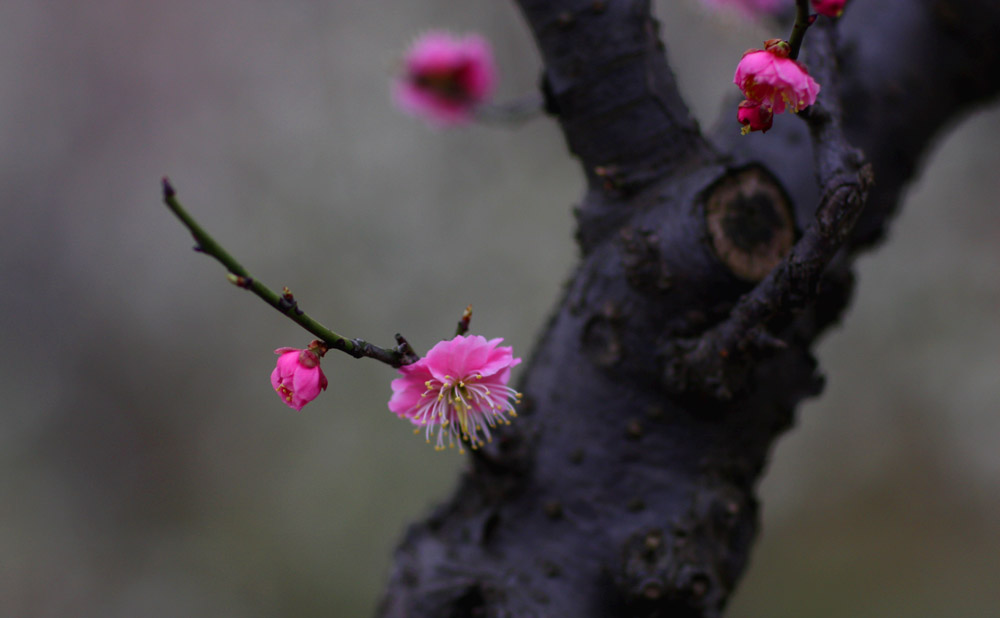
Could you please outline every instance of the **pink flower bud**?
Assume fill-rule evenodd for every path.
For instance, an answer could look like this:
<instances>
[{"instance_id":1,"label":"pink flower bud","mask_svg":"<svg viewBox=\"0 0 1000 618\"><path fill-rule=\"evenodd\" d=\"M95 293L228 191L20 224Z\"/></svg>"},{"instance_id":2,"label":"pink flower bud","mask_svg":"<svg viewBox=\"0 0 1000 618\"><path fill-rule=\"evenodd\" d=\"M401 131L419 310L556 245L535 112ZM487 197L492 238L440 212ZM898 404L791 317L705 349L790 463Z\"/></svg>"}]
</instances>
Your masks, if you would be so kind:
<instances>
[{"instance_id":1,"label":"pink flower bud","mask_svg":"<svg viewBox=\"0 0 1000 618\"><path fill-rule=\"evenodd\" d=\"M846 0L812 0L812 5L814 9L818 13L828 17L835 18L840 17L843 13Z\"/></svg>"},{"instance_id":2,"label":"pink flower bud","mask_svg":"<svg viewBox=\"0 0 1000 618\"><path fill-rule=\"evenodd\" d=\"M737 67L734 77L734 82L741 90L748 100L760 103L763 107L774 113L782 113L787 107L796 113L814 103L821 86L810 77L804 66L788 57L788 44L778 39L767 40L764 50L749 50L743 56Z\"/></svg>"},{"instance_id":3,"label":"pink flower bud","mask_svg":"<svg viewBox=\"0 0 1000 618\"><path fill-rule=\"evenodd\" d=\"M466 441L473 450L492 438L490 429L499 423L509 424L508 416L515 417L514 403L520 402L521 394L507 386L512 368L521 362L521 358L514 358L510 347L497 347L502 339L487 340L481 336L459 335L448 341L440 341L418 362L399 368L400 377L392 381L393 394L388 404L389 410L423 428L428 442L433 431L437 431L436 450L445 449L445 435L449 446Z\"/></svg>"},{"instance_id":4,"label":"pink flower bud","mask_svg":"<svg viewBox=\"0 0 1000 618\"><path fill-rule=\"evenodd\" d=\"M744 100L739 104L737 120L743 125L742 132L745 135L753 131L760 131L765 134L772 127L773 121L773 113L759 102L755 101Z\"/></svg>"},{"instance_id":5,"label":"pink flower bud","mask_svg":"<svg viewBox=\"0 0 1000 618\"><path fill-rule=\"evenodd\" d=\"M471 35L460 38L446 32L428 32L417 39L405 54L403 71L394 84L393 91L396 104L406 112L425 117L432 125L445 126L461 124L470 121L475 108L492 94L495 85L496 75L491 49L487 41L478 35Z\"/></svg>"},{"instance_id":6,"label":"pink flower bud","mask_svg":"<svg viewBox=\"0 0 1000 618\"><path fill-rule=\"evenodd\" d=\"M313 342L307 349L281 348L274 351L280 356L271 375L272 386L286 405L298 411L319 395L320 391L327 388L328 382L320 366L320 358L327 350L320 342Z\"/></svg>"}]
</instances>

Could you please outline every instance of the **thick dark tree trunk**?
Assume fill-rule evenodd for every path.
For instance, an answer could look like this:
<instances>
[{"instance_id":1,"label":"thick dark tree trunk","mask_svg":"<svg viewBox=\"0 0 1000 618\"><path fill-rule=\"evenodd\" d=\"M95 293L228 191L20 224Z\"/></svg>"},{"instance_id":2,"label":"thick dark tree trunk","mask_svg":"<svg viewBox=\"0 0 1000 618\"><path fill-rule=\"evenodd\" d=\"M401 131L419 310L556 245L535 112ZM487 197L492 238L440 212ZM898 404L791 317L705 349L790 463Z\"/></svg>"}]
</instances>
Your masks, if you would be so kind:
<instances>
[{"instance_id":1,"label":"thick dark tree trunk","mask_svg":"<svg viewBox=\"0 0 1000 618\"><path fill-rule=\"evenodd\" d=\"M1000 5L992 0L853 0L838 31L820 24L808 33L803 59L825 87L807 122L780 116L769 134L741 139L735 119L727 119L714 143L702 135L678 94L647 0L519 0L544 58L546 98L589 182L577 211L581 261L538 345L521 385L525 398L520 417L494 444L475 452L453 498L426 521L412 526L400 548L380 615L403 618L476 616L501 617L719 616L746 565L759 517L754 492L774 440L791 425L797 404L823 387L810 348L849 303L854 255L881 238L903 190L935 135L1000 89ZM870 168L846 142L862 150Z\"/></svg>"}]
</instances>

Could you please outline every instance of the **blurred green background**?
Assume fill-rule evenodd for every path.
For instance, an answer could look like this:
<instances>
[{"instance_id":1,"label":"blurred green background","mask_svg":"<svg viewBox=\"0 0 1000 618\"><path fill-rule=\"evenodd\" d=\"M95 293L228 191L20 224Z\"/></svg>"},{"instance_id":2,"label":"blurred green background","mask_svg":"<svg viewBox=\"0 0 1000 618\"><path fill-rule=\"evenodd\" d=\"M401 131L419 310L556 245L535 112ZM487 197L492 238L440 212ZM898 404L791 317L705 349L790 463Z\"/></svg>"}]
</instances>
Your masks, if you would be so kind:
<instances>
[{"instance_id":1,"label":"blurred green background","mask_svg":"<svg viewBox=\"0 0 1000 618\"><path fill-rule=\"evenodd\" d=\"M3 199L0 252L3 415L0 426L0 616L209 617L366 616L373 611L403 528L447 495L464 460L456 452L437 453L386 410L391 369L333 353L323 362L331 388L299 414L283 406L268 384L277 346L303 346L311 337L248 294L228 284L219 265L191 251L191 239L160 203L159 178L169 174L186 206L264 283L292 288L304 308L339 332L388 345L399 330L422 351L449 333L465 304L474 304L473 331L504 338L526 356L574 260L570 208L581 193L581 176L553 122L541 118L515 128L473 127L441 134L393 110L387 86L401 51L416 34L431 27L482 31L495 43L505 99L534 89L541 65L527 31L511 2L179 0L171 3L100 0L83 3L6 0L0 4L0 113ZM1000 383L1000 214L997 210L1000 116L995 109L970 118L935 149L885 248L861 262L859 294L844 327L829 335L818 350L830 381L824 397L802 408L798 427L779 443L763 488L763 533L747 576L733 602L731 617L995 616L1000 603ZM739 53L778 33L710 15L692 0L657 4L669 50L692 111L708 126L719 115Z\"/></svg>"}]
</instances>

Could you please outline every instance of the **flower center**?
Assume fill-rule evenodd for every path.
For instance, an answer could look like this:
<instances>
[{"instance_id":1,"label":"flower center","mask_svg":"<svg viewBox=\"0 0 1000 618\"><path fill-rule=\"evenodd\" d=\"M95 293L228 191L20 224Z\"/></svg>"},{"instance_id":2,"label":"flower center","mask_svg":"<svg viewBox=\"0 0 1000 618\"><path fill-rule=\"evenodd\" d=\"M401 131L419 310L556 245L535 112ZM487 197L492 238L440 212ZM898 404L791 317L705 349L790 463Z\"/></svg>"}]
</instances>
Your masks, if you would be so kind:
<instances>
[{"instance_id":1,"label":"flower center","mask_svg":"<svg viewBox=\"0 0 1000 618\"><path fill-rule=\"evenodd\" d=\"M426 427L425 433L429 443L432 429L437 426L437 450L445 449L445 433L448 439L448 446L453 446L457 440L461 452L461 442L467 442L473 450L492 440L490 429L500 424L511 424L507 416L517 417L512 401L519 403L522 395L493 377L484 378L481 374L473 374L460 379L445 375L443 381L433 378L425 383L426 391L420 396L425 399L417 408L415 420Z\"/></svg>"},{"instance_id":2,"label":"flower center","mask_svg":"<svg viewBox=\"0 0 1000 618\"><path fill-rule=\"evenodd\" d=\"M436 94L444 99L457 102L467 101L470 97L467 85L469 69L466 63L460 66L421 72L413 76L413 83L420 88Z\"/></svg>"}]
</instances>

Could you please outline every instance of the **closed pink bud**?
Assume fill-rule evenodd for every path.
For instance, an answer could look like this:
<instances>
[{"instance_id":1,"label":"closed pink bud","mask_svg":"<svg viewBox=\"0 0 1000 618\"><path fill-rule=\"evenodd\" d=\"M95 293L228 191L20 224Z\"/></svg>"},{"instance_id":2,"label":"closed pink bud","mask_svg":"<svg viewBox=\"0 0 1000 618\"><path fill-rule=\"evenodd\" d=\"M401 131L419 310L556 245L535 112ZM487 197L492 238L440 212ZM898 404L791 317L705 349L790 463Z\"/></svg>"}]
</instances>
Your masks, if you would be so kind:
<instances>
[{"instance_id":1,"label":"closed pink bud","mask_svg":"<svg viewBox=\"0 0 1000 618\"><path fill-rule=\"evenodd\" d=\"M318 347L313 345L306 349L280 348L274 351L280 356L271 375L272 386L286 405L298 411L318 396L321 391L327 388L328 382L320 366L320 356L326 351L321 343Z\"/></svg>"},{"instance_id":2,"label":"closed pink bud","mask_svg":"<svg viewBox=\"0 0 1000 618\"><path fill-rule=\"evenodd\" d=\"M750 132L757 131L765 133L772 127L773 121L773 113L759 102L754 101L745 100L739 104L737 120L743 125L742 132L744 136Z\"/></svg>"}]
</instances>

